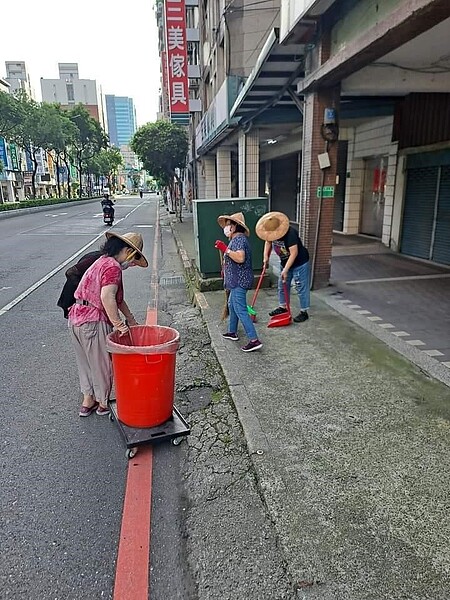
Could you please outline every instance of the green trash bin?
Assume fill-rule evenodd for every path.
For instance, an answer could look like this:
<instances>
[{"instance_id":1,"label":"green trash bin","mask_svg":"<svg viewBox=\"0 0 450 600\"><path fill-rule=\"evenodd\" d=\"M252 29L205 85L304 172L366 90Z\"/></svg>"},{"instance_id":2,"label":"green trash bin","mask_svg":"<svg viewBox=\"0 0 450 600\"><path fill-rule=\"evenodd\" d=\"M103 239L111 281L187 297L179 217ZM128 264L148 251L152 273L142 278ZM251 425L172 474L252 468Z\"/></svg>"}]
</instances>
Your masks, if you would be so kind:
<instances>
[{"instance_id":1,"label":"green trash bin","mask_svg":"<svg viewBox=\"0 0 450 600\"><path fill-rule=\"evenodd\" d=\"M221 276L221 266L218 251L214 249L214 244L217 239L227 241L217 222L217 218L221 215L229 215L240 212L244 213L245 221L250 230L250 235L249 239L252 250L252 267L254 271L259 271L262 266L262 259L264 242L255 235L255 226L260 217L268 211L268 197L258 198L201 199L193 200L193 213L196 259L196 266L204 279Z\"/></svg>"}]
</instances>

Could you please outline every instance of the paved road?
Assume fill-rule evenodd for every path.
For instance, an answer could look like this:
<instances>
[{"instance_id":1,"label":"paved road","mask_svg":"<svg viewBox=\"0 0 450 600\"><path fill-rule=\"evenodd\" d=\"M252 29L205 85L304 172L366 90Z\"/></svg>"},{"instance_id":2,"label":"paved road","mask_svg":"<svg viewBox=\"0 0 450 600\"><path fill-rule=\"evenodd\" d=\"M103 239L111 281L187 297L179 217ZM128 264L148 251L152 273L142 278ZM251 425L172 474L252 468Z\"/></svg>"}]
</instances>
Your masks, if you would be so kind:
<instances>
[{"instance_id":1,"label":"paved road","mask_svg":"<svg viewBox=\"0 0 450 600\"><path fill-rule=\"evenodd\" d=\"M0 221L0 248L4 258L0 267L0 367L2 375L0 398L2 408L0 530L0 597L15 600L89 600L113 597L114 576L128 464L125 458L123 443L115 426L105 417L78 418L79 397L74 359L61 310L55 304L64 280L64 268L3 314L2 309L92 241L95 249L105 230L96 204L64 208ZM193 434L177 449L164 443L154 451L150 579L151 600L222 600L226 599L271 600L296 597L277 546L276 535L259 492L238 421L199 312L187 301L181 266L169 226L163 222L160 244L160 283L158 323L175 326L181 333L182 345L177 362L177 404L190 420ZM117 228L121 231L139 230L144 237L145 253L151 262L157 199L127 198L116 203ZM144 323L149 295L149 270L131 269L124 274L127 301L138 319Z\"/></svg>"}]
</instances>

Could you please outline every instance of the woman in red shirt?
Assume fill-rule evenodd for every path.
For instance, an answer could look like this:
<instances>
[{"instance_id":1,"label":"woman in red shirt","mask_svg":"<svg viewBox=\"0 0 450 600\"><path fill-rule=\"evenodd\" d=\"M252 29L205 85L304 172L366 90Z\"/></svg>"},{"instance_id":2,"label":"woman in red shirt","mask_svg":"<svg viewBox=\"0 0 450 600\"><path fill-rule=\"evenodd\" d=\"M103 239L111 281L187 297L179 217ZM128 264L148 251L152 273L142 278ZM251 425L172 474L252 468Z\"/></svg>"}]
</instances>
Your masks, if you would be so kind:
<instances>
[{"instance_id":1,"label":"woman in red shirt","mask_svg":"<svg viewBox=\"0 0 450 600\"><path fill-rule=\"evenodd\" d=\"M142 252L143 244L142 235L132 232L121 235L114 232L106 232L107 240L101 248L103 255L86 270L74 294L76 302L69 310L69 329L75 350L83 401L79 413L80 417L88 416L95 411L99 415L105 415L109 413L108 401L112 386L113 375L110 355L106 349L106 336L115 329L124 334L128 332L128 325L137 325L136 321L124 299L122 271L129 266L147 267L148 263Z\"/></svg>"}]
</instances>

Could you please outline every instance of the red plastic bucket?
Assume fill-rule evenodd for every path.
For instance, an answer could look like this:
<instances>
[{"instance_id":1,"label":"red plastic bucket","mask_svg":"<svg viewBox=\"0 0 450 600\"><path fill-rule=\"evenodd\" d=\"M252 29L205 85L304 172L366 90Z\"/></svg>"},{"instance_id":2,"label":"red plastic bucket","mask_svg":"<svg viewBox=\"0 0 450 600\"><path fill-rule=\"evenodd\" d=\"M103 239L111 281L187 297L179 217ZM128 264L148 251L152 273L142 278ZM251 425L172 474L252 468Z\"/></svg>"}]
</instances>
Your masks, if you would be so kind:
<instances>
[{"instance_id":1,"label":"red plastic bucket","mask_svg":"<svg viewBox=\"0 0 450 600\"><path fill-rule=\"evenodd\" d=\"M118 418L125 424L131 427L152 427L162 424L172 416L174 394L176 354L179 346L179 333L175 329L156 325L152 326L135 326L131 328L131 335L120 335L118 331L108 335L107 348L112 355Z\"/></svg>"}]
</instances>

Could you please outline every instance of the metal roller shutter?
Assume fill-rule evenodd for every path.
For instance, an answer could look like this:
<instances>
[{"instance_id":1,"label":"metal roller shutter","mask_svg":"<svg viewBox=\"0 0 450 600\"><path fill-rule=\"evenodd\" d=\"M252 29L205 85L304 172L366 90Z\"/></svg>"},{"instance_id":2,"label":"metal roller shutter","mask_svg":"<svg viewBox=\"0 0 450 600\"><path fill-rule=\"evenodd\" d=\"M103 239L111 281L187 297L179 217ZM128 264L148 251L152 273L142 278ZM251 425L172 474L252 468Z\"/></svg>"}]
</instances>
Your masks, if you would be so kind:
<instances>
[{"instance_id":1,"label":"metal roller shutter","mask_svg":"<svg viewBox=\"0 0 450 600\"><path fill-rule=\"evenodd\" d=\"M445 264L450 264L450 166L443 166L441 172L441 177L437 215L432 259L437 262Z\"/></svg>"},{"instance_id":2,"label":"metal roller shutter","mask_svg":"<svg viewBox=\"0 0 450 600\"><path fill-rule=\"evenodd\" d=\"M424 167L407 170L407 179L402 231L401 252L413 256L426 259L430 259L430 250L432 238L437 184L438 178L438 167Z\"/></svg>"}]
</instances>

